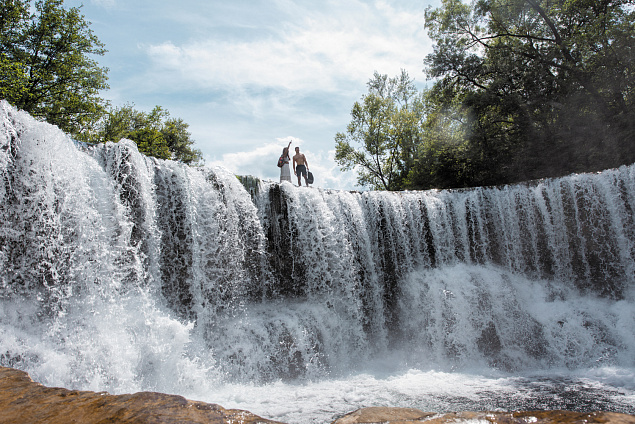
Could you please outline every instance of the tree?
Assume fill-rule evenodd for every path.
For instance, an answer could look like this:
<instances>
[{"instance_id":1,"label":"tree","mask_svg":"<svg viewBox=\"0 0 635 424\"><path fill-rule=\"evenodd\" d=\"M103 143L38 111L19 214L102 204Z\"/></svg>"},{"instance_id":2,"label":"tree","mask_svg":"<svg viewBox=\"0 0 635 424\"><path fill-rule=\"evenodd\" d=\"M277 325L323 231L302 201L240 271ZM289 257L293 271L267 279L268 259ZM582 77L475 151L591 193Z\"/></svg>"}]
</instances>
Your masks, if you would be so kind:
<instances>
[{"instance_id":1,"label":"tree","mask_svg":"<svg viewBox=\"0 0 635 424\"><path fill-rule=\"evenodd\" d=\"M470 179L471 171L471 161L469 156L468 143L466 143L465 124L469 119L468 111L460 103L451 101L452 96L448 101L441 93L437 93L433 90L425 91L425 96L422 101L425 119L420 129L422 136L416 147L415 158L415 163L412 167L405 183L405 188L422 190L436 188L446 188L465 187Z\"/></svg>"},{"instance_id":2,"label":"tree","mask_svg":"<svg viewBox=\"0 0 635 424\"><path fill-rule=\"evenodd\" d=\"M632 0L571 0L564 2L549 0L479 0L469 5L457 0L444 0L442 8L426 11L426 26L436 43L434 51L426 59L428 77L438 79L433 91L445 97L439 104L458 103L467 111L464 131L468 150L472 155L472 170L480 168L474 183L496 183L602 169L635 161L632 139L635 134L634 84L635 80L635 14ZM482 171L489 168L497 171L488 176Z\"/></svg>"},{"instance_id":3,"label":"tree","mask_svg":"<svg viewBox=\"0 0 635 424\"><path fill-rule=\"evenodd\" d=\"M403 189L403 184L414 162L414 151L420 137L421 105L413 82L404 70L398 77L388 79L387 75L374 74L374 78L368 82L369 92L363 97L361 103L356 101L351 111L352 118L345 133L337 133L335 137L336 145L336 160L343 170L357 169L358 177L358 184L376 189L389 190Z\"/></svg>"},{"instance_id":4,"label":"tree","mask_svg":"<svg viewBox=\"0 0 635 424\"><path fill-rule=\"evenodd\" d=\"M193 142L186 123L180 119L170 118L168 112L157 106L149 114L135 110L130 105L114 110L99 95L99 91L107 88L107 68L100 67L92 57L102 55L106 52L103 45L93 33L79 8L64 9L62 0L4 0L0 5L0 97L35 117L55 125L78 140L92 143L110 140L117 141L125 137L137 142L140 151L148 155L166 159L170 158L189 164L199 164L203 159L200 151L192 148Z\"/></svg>"},{"instance_id":5,"label":"tree","mask_svg":"<svg viewBox=\"0 0 635 424\"><path fill-rule=\"evenodd\" d=\"M32 7L30 0L4 0L0 7L0 95L15 106L58 127L80 140L88 138L88 131L104 112L107 103L98 95L100 90L107 88L107 68L99 67L92 56L105 54L104 46L94 34L78 8L63 9L63 0L37 0Z\"/></svg>"},{"instance_id":6,"label":"tree","mask_svg":"<svg viewBox=\"0 0 635 424\"><path fill-rule=\"evenodd\" d=\"M169 112L157 105L150 113L135 110L133 106L128 104L120 108L115 108L109 111L100 122L96 133L92 135L89 141L95 143L110 141L118 141L123 138L127 138L136 142L140 152L147 155L163 159L173 159L191 165L199 165L202 161L202 153L197 149L192 148L194 141L190 139L191 135L187 130L189 126L182 119L170 118Z\"/></svg>"},{"instance_id":7,"label":"tree","mask_svg":"<svg viewBox=\"0 0 635 424\"><path fill-rule=\"evenodd\" d=\"M181 118L168 118L163 124L161 131L163 137L174 159L190 165L202 164L202 152L198 149L192 149L194 141L190 139L191 135L188 131L189 124L185 123Z\"/></svg>"},{"instance_id":8,"label":"tree","mask_svg":"<svg viewBox=\"0 0 635 424\"><path fill-rule=\"evenodd\" d=\"M18 99L28 94L28 77L25 73L23 67L16 63L11 61L6 54L0 52L0 99L5 99L11 103L16 104Z\"/></svg>"}]
</instances>

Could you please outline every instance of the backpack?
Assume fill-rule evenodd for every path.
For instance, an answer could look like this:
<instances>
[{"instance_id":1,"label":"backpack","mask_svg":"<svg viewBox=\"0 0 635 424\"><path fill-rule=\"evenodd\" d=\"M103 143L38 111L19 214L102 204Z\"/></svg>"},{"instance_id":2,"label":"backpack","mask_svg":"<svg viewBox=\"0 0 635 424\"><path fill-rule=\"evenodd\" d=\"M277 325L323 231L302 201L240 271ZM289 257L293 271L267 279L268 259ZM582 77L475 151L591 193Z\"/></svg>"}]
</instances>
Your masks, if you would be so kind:
<instances>
[{"instance_id":1,"label":"backpack","mask_svg":"<svg viewBox=\"0 0 635 424\"><path fill-rule=\"evenodd\" d=\"M313 184L314 180L313 174L310 172L308 172L307 179L307 183L309 184Z\"/></svg>"},{"instance_id":2,"label":"backpack","mask_svg":"<svg viewBox=\"0 0 635 424\"><path fill-rule=\"evenodd\" d=\"M281 168L284 164L285 162L284 160L284 156L280 156L277 163L277 166Z\"/></svg>"}]
</instances>

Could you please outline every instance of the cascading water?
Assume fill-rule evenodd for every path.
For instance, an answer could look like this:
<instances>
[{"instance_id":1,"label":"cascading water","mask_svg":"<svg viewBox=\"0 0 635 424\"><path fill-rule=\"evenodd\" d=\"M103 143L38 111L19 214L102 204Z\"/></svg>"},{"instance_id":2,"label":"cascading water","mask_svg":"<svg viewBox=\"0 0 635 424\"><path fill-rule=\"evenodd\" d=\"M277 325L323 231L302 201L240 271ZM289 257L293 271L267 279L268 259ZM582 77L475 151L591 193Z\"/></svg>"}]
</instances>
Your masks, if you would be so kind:
<instances>
[{"instance_id":1,"label":"cascading water","mask_svg":"<svg viewBox=\"0 0 635 424\"><path fill-rule=\"evenodd\" d=\"M79 146L54 127L38 122L4 102L0 103L0 364L25 370L43 384L116 393L155 390L248 410L263 416L289 422L326 422L357 407L376 405L408 406L437 411L468 409L598 409L635 413L635 166L513 186L454 191L352 193L263 183L252 198L235 177L222 169L193 169L174 162L145 158L129 140L97 146Z\"/></svg>"}]
</instances>

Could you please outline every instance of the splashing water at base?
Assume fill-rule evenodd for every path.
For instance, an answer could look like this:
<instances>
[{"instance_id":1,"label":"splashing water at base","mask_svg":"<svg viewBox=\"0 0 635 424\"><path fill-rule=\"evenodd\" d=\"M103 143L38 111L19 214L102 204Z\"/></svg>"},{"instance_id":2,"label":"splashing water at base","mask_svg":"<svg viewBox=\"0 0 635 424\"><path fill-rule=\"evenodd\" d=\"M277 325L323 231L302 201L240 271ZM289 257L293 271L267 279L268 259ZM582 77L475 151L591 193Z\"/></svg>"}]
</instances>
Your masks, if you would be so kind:
<instances>
[{"instance_id":1,"label":"splashing water at base","mask_svg":"<svg viewBox=\"0 0 635 424\"><path fill-rule=\"evenodd\" d=\"M635 392L620 386L626 380L633 382L633 373L610 368L595 371L602 376L584 372L577 374L554 371L548 376L530 373L520 376L499 375L486 373L423 371L415 369L389 375L358 374L347 378L327 380L294 385L277 382L265 386L243 385L230 385L217 392L215 398L218 403L228 407L247 408L258 415L289 423L329 423L346 413L362 407L377 406L405 407L441 413L465 410L475 411L536 410L576 410L583 411L608 410L633 413Z\"/></svg>"}]
</instances>

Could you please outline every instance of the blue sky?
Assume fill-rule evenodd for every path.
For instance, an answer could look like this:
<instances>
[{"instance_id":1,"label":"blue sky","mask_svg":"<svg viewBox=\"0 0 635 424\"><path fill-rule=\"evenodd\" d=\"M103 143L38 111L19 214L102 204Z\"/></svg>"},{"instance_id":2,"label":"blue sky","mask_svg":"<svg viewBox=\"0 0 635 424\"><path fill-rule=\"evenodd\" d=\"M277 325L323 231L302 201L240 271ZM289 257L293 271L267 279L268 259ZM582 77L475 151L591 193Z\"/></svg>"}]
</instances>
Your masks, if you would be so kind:
<instances>
[{"instance_id":1,"label":"blue sky","mask_svg":"<svg viewBox=\"0 0 635 424\"><path fill-rule=\"evenodd\" d=\"M66 7L79 6L93 30L109 52L98 58L100 64L109 68L109 89L101 94L115 106L131 103L139 110L150 111L156 104L165 107L173 117L181 118L190 125L190 132L208 165L222 165L234 173L278 181L279 171L275 164L282 149L290 140L305 153L315 177L315 186L336 189L355 189L354 171L341 172L333 159L336 133L345 131L353 104L367 92L366 84L375 71L395 77L404 68L421 89L426 83L422 60L433 48L424 28L424 11L428 5L438 7L441 0L332 0L300 1L218 0L65 0Z\"/></svg>"}]
</instances>

